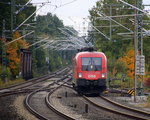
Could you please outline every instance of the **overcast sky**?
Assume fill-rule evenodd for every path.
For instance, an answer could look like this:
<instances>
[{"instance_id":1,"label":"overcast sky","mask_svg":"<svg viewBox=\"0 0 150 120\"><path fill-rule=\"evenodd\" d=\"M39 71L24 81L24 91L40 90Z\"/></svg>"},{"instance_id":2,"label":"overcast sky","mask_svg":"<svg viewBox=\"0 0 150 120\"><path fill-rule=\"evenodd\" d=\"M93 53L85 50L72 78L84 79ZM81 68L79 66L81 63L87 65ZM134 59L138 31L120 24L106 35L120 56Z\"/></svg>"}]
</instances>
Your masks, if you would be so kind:
<instances>
[{"instance_id":1,"label":"overcast sky","mask_svg":"<svg viewBox=\"0 0 150 120\"><path fill-rule=\"evenodd\" d=\"M83 27L87 26L87 22L82 18L86 18L90 15L89 14L88 10L92 8L98 0L40 0L40 4L42 2L50 2L50 4L48 4L43 7L37 12L37 14L46 15L48 11L49 12L52 12L50 13L55 14L62 20L65 25L74 26L76 30L77 29L84 32ZM143 4L150 4L150 0L143 0ZM39 3L39 0L32 0L32 3ZM150 8L145 8L148 9Z\"/></svg>"},{"instance_id":2,"label":"overcast sky","mask_svg":"<svg viewBox=\"0 0 150 120\"><path fill-rule=\"evenodd\" d=\"M51 3L46 5L40 9L37 13L37 14L46 15L48 11L49 12L52 12L50 13L55 14L63 21L64 25L71 26L72 26L77 30L80 32L83 32L87 30L87 28L88 22L85 22L85 19L82 18L86 18L90 15L89 14L88 10L92 8L95 4L97 0L49 0ZM32 0L32 3L39 3L39 0ZM44 0L40 0L40 2L48 2L48 0ZM84 28L86 29L83 29Z\"/></svg>"}]
</instances>

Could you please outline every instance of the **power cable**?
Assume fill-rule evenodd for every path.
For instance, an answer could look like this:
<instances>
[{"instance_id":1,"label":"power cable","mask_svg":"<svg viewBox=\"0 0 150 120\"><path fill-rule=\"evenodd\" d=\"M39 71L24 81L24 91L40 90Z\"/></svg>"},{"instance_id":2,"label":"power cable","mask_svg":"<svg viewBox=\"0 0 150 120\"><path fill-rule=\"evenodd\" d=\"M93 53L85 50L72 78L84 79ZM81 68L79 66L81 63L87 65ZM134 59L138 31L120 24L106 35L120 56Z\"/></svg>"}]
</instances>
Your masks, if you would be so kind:
<instances>
[{"instance_id":1,"label":"power cable","mask_svg":"<svg viewBox=\"0 0 150 120\"><path fill-rule=\"evenodd\" d=\"M17 30L28 20L39 10L46 4L42 4L39 9L35 10L35 12L34 12L24 21L13 31L15 32Z\"/></svg>"},{"instance_id":2,"label":"power cable","mask_svg":"<svg viewBox=\"0 0 150 120\"><path fill-rule=\"evenodd\" d=\"M35 31L32 31L20 37L9 42L4 45L7 45L20 39L33 33Z\"/></svg>"},{"instance_id":3,"label":"power cable","mask_svg":"<svg viewBox=\"0 0 150 120\"><path fill-rule=\"evenodd\" d=\"M29 0L24 6L15 12L15 14L17 14L21 12L21 11L25 9L25 7L33 0Z\"/></svg>"},{"instance_id":4,"label":"power cable","mask_svg":"<svg viewBox=\"0 0 150 120\"><path fill-rule=\"evenodd\" d=\"M66 6L66 5L74 3L74 2L78 0L73 0L73 1L66 3L63 4L58 7L61 7Z\"/></svg>"}]
</instances>

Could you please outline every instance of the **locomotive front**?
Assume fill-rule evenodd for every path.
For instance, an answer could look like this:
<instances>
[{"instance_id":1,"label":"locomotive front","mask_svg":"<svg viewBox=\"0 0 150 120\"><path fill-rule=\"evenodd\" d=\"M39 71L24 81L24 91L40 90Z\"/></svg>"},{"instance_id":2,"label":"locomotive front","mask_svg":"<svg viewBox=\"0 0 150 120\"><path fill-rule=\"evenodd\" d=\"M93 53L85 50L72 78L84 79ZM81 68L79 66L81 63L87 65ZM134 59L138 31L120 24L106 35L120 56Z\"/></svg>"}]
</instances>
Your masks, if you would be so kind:
<instances>
[{"instance_id":1,"label":"locomotive front","mask_svg":"<svg viewBox=\"0 0 150 120\"><path fill-rule=\"evenodd\" d=\"M74 70L73 75L74 77L73 84L79 94L90 93L99 93L103 92L106 88L107 69L107 60L105 54L101 52L81 52L77 54L74 59Z\"/></svg>"}]
</instances>

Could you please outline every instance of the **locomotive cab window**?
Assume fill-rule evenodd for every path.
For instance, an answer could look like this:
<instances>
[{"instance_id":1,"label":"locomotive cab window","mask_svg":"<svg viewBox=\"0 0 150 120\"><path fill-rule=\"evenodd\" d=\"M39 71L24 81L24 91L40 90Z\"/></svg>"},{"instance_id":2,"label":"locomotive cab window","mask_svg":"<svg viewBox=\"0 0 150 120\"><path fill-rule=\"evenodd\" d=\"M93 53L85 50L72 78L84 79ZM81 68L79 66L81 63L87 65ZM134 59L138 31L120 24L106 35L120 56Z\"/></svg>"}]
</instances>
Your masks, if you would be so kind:
<instances>
[{"instance_id":1,"label":"locomotive cab window","mask_svg":"<svg viewBox=\"0 0 150 120\"><path fill-rule=\"evenodd\" d=\"M81 58L82 64L82 71L98 71L102 69L102 58L100 57L83 57Z\"/></svg>"}]
</instances>

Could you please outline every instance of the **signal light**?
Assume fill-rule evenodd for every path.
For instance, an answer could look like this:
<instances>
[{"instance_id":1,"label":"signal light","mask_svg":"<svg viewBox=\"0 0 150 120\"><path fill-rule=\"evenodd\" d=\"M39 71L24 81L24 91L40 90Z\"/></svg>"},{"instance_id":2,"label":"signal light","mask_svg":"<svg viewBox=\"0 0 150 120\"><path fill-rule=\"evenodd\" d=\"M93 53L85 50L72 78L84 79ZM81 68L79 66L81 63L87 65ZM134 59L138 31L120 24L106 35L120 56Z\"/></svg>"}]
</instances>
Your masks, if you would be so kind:
<instances>
[{"instance_id":1,"label":"signal light","mask_svg":"<svg viewBox=\"0 0 150 120\"><path fill-rule=\"evenodd\" d=\"M82 73L79 73L78 76L80 78L82 78Z\"/></svg>"},{"instance_id":2,"label":"signal light","mask_svg":"<svg viewBox=\"0 0 150 120\"><path fill-rule=\"evenodd\" d=\"M106 77L105 76L105 73L102 73L102 78Z\"/></svg>"}]
</instances>

